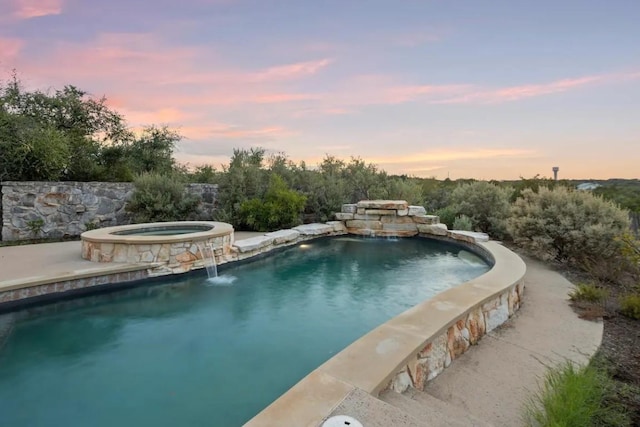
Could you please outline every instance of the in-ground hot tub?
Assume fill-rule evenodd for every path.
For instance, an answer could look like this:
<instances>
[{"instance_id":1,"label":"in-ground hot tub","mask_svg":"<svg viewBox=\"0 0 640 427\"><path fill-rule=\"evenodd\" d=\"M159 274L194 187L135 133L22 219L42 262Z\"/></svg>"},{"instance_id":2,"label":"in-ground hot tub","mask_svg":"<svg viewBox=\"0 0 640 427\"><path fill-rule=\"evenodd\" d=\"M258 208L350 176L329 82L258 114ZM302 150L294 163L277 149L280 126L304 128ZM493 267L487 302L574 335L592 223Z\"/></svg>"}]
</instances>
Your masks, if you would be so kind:
<instances>
[{"instance_id":1,"label":"in-ground hot tub","mask_svg":"<svg viewBox=\"0 0 640 427\"><path fill-rule=\"evenodd\" d=\"M180 273L203 267L206 261L204 258L211 259L211 252L217 258L229 254L234 239L232 226L228 223L201 221L183 221L179 222L168 222L137 224L104 228L88 231L81 234L82 246L82 258L97 262L152 263L158 273Z\"/></svg>"}]
</instances>

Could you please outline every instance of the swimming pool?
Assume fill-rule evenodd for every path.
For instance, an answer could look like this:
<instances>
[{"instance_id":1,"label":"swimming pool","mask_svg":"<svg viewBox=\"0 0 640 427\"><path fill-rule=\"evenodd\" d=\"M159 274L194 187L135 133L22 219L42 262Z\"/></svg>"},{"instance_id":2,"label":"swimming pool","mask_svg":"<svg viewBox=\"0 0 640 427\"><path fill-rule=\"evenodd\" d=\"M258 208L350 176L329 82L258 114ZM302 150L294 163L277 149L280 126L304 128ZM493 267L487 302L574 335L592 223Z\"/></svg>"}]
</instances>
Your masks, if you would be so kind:
<instances>
[{"instance_id":1,"label":"swimming pool","mask_svg":"<svg viewBox=\"0 0 640 427\"><path fill-rule=\"evenodd\" d=\"M360 336L399 313L445 289L485 273L490 268L480 258L457 246L420 238L388 240L340 237L310 241L250 263L226 267L222 272L229 278L225 286L213 286L203 275L167 279L162 283L110 294L75 300L13 314L14 327L0 352L0 412L4 425L73 426L151 425L156 426L182 425L235 426L248 420L305 375Z\"/></svg>"}]
</instances>

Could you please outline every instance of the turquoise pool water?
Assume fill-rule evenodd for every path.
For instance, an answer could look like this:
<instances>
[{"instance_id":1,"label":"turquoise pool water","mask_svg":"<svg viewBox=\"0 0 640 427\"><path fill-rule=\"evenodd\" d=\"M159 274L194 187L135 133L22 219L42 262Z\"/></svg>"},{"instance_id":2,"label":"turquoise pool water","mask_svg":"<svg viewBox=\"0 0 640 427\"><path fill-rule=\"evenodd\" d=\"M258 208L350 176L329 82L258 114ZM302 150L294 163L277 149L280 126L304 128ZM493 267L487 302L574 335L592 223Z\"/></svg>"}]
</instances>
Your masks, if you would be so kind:
<instances>
[{"instance_id":1,"label":"turquoise pool water","mask_svg":"<svg viewBox=\"0 0 640 427\"><path fill-rule=\"evenodd\" d=\"M458 247L419 238L390 240L343 237L309 242L253 262L224 269L225 286L211 284L204 275L169 279L164 283L69 301L3 316L0 323L13 323L11 334L0 338L0 426L90 426L94 427L133 426L238 426L252 417L308 373L374 327L436 293L486 272L489 266L474 255Z\"/></svg>"}]
</instances>

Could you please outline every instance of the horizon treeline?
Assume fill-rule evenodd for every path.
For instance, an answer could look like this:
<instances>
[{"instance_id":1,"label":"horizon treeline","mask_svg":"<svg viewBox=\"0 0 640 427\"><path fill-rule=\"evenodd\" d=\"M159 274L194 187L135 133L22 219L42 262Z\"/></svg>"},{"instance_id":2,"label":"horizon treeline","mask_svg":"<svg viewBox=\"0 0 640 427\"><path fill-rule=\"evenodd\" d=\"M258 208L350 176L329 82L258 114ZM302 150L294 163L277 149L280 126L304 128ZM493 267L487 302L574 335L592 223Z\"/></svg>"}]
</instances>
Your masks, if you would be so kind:
<instances>
[{"instance_id":1,"label":"horizon treeline","mask_svg":"<svg viewBox=\"0 0 640 427\"><path fill-rule=\"evenodd\" d=\"M127 126L125 117L108 106L104 97L96 99L72 85L53 91L26 90L15 73L10 80L0 83L0 181L132 181L144 174L172 175L176 181L219 184L220 218L237 219L243 202L293 191L304 197L303 212L306 220L326 221L344 203L350 203L365 199L386 198L407 200L410 204L423 205L430 213L440 212L446 221L452 219L445 210L450 205L452 192L461 185L477 181L473 179L444 180L389 174L376 165L355 157L345 160L327 154L318 165L309 166L304 161L296 163L290 160L285 153L269 153L263 148L235 149L228 164L218 169L211 165L189 167L176 161L174 155L175 146L182 138L178 132L165 126L149 125L137 133ZM633 212L640 212L640 180L616 180L593 191ZM488 181L498 186L514 188L510 198L511 203L527 188L574 186L571 180L554 181L545 177L536 176L515 181Z\"/></svg>"}]
</instances>

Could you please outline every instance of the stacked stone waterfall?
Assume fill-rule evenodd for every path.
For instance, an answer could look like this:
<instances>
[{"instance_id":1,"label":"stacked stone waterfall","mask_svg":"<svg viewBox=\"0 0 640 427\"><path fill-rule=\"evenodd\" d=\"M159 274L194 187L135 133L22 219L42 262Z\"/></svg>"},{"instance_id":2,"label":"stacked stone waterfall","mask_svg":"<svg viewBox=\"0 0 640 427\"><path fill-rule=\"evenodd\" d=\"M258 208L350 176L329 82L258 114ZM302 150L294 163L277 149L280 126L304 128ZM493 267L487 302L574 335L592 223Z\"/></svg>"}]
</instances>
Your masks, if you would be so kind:
<instances>
[{"instance_id":1,"label":"stacked stone waterfall","mask_svg":"<svg viewBox=\"0 0 640 427\"><path fill-rule=\"evenodd\" d=\"M440 223L438 215L427 215L424 206L411 206L404 200L364 200L354 204L344 204L340 212L336 214L336 219L344 221L348 233L353 234L367 236L411 237L419 233L446 236L447 232L447 226Z\"/></svg>"}]
</instances>

